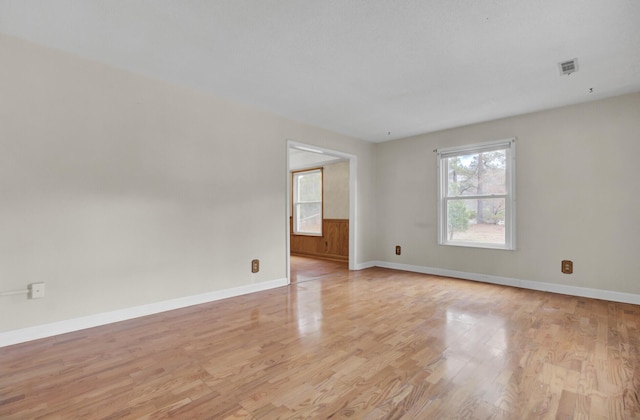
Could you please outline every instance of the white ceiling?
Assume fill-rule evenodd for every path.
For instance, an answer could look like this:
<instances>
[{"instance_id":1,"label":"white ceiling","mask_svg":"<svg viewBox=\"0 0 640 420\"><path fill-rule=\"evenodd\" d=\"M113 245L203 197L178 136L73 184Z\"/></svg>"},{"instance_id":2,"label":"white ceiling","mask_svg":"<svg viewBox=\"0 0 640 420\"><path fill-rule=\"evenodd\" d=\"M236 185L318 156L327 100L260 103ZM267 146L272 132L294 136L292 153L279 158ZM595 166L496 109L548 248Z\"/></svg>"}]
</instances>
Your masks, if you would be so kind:
<instances>
[{"instance_id":1,"label":"white ceiling","mask_svg":"<svg viewBox=\"0 0 640 420\"><path fill-rule=\"evenodd\" d=\"M211 0L0 0L0 32L49 46L155 78L162 79L251 105L274 113L362 139L377 142L534 111L640 91L640 0ZM560 76L558 62L578 57L580 71L569 76Z\"/></svg>"}]
</instances>

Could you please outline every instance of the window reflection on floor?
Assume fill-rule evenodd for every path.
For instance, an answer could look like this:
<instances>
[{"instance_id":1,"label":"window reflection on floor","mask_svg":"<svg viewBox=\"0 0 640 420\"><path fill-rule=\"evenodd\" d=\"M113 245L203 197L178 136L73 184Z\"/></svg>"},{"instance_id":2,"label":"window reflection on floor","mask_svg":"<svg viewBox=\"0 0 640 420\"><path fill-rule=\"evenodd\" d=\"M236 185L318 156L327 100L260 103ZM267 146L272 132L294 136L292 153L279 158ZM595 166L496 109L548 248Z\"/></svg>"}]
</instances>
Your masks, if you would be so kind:
<instances>
[{"instance_id":1,"label":"window reflection on floor","mask_svg":"<svg viewBox=\"0 0 640 420\"><path fill-rule=\"evenodd\" d=\"M321 331L323 326L322 300L321 287L297 286L292 285L291 287L296 287L296 290L290 294L291 299L290 304L290 309L292 312L290 319L296 323L298 332L302 338Z\"/></svg>"},{"instance_id":2,"label":"window reflection on floor","mask_svg":"<svg viewBox=\"0 0 640 420\"><path fill-rule=\"evenodd\" d=\"M497 357L502 356L508 351L508 342L503 318L487 316L486 313L477 315L468 310L457 308L447 308L446 315L446 328L447 346L450 348L460 348L465 351L472 351L475 349L468 349L464 347L464 341L478 343L477 335L483 335L487 341L479 340L483 343L482 348L476 348L475 351L481 351L486 354L488 352Z\"/></svg>"},{"instance_id":3,"label":"window reflection on floor","mask_svg":"<svg viewBox=\"0 0 640 420\"><path fill-rule=\"evenodd\" d=\"M323 307L321 282L333 278L338 275L348 272L348 264L345 262L341 262L297 256L291 256L291 280L292 284L300 284L292 295L291 307L294 312L294 318L298 326L298 331L301 336L307 336L321 331L323 326L323 315L322 311Z\"/></svg>"}]
</instances>

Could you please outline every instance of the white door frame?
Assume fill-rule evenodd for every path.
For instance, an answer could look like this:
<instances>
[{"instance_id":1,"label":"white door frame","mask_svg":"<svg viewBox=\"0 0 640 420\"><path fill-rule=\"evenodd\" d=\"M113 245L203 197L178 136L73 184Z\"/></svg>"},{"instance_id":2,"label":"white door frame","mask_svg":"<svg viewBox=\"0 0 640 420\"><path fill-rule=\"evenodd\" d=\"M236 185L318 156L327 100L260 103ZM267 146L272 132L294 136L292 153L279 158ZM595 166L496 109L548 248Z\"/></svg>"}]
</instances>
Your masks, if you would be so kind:
<instances>
[{"instance_id":1,"label":"white door frame","mask_svg":"<svg viewBox=\"0 0 640 420\"><path fill-rule=\"evenodd\" d=\"M355 270L356 266L357 238L356 201L357 156L352 154L325 148L320 146L306 144L291 140L287 140L286 147L286 190L287 190L285 207L286 223L286 268L287 282L289 285L291 280L290 271L290 242L291 192L289 152L291 148L295 148L342 158L348 159L349 163L349 258L348 262L349 270Z\"/></svg>"}]
</instances>

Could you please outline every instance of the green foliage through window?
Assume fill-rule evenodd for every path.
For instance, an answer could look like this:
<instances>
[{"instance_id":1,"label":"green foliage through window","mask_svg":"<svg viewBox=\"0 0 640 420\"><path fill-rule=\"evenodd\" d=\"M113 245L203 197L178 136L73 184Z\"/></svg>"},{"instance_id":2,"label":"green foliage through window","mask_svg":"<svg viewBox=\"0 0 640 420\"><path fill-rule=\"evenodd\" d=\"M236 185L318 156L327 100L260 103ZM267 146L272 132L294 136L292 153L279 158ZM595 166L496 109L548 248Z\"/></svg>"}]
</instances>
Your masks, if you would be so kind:
<instances>
[{"instance_id":1,"label":"green foliage through window","mask_svg":"<svg viewBox=\"0 0 640 420\"><path fill-rule=\"evenodd\" d=\"M513 221L515 212L514 204L514 168L515 144L513 139L506 141L438 151L439 176L440 228L439 242L443 244L478 246L512 249L514 245Z\"/></svg>"}]
</instances>

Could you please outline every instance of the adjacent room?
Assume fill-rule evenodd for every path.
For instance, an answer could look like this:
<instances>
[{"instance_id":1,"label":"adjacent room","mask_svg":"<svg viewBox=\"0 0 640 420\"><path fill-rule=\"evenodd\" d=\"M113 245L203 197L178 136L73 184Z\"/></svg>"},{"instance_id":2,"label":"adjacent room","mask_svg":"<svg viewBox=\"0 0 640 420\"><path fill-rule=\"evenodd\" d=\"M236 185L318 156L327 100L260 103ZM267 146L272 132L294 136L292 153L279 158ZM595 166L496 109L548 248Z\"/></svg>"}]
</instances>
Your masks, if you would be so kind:
<instances>
[{"instance_id":1,"label":"adjacent room","mask_svg":"<svg viewBox=\"0 0 640 420\"><path fill-rule=\"evenodd\" d=\"M338 271L348 269L349 256L350 180L350 158L319 149L298 145L289 147L288 165L291 176L289 186L291 200L289 233L290 233L290 270L289 281L293 283L318 279L334 274Z\"/></svg>"},{"instance_id":2,"label":"adjacent room","mask_svg":"<svg viewBox=\"0 0 640 420\"><path fill-rule=\"evenodd\" d=\"M593 1L345 1L236 0L196 1L0 0L0 418L410 418L640 418L640 176L640 2L629 0Z\"/></svg>"}]
</instances>

